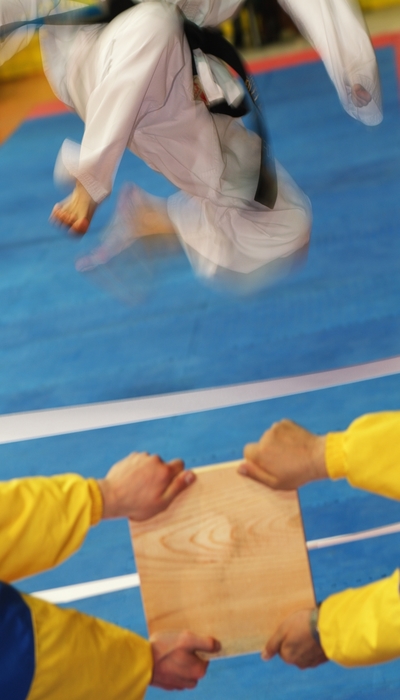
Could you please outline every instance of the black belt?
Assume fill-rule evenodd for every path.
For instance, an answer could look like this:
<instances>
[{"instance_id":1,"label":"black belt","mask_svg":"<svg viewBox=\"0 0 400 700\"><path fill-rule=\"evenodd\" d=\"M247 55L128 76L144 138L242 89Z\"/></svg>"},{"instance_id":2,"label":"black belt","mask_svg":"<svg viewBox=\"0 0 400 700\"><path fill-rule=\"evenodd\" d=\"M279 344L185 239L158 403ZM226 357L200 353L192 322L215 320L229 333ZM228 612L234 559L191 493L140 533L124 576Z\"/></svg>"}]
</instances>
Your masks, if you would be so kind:
<instances>
[{"instance_id":1,"label":"black belt","mask_svg":"<svg viewBox=\"0 0 400 700\"><path fill-rule=\"evenodd\" d=\"M192 53L192 61L193 73L197 74L193 53L194 49L199 49L205 54L211 55L222 60L234 70L244 82L250 101L250 110L245 99L236 107L223 101L209 107L210 112L224 114L237 118L241 117L250 112L254 115L255 129L261 140L261 159L258 183L254 200L273 210L277 197L277 183L275 163L269 142L267 132L260 109L257 103L258 99L257 91L253 79L247 72L243 62L235 48L218 32L214 30L200 27L184 18L183 24L185 35ZM91 6L57 14L9 24L0 28L0 40L12 32L24 26L62 25L69 24L79 25L105 23L109 22L121 13L139 3L132 0L108 0L105 11L101 7Z\"/></svg>"},{"instance_id":2,"label":"black belt","mask_svg":"<svg viewBox=\"0 0 400 700\"><path fill-rule=\"evenodd\" d=\"M221 34L209 29L201 28L185 19L183 28L193 56L194 49L199 48L204 54L208 54L220 59L233 68L243 81L247 89L247 93L251 100L252 113L254 117L255 129L261 140L261 159L258 183L254 199L273 210L277 197L277 184L275 163L261 111L257 103L258 96L254 80L247 72L239 54L235 49ZM229 105L224 101L210 107L210 112L226 114L233 117L242 117L249 111L244 98L240 105L236 107Z\"/></svg>"}]
</instances>

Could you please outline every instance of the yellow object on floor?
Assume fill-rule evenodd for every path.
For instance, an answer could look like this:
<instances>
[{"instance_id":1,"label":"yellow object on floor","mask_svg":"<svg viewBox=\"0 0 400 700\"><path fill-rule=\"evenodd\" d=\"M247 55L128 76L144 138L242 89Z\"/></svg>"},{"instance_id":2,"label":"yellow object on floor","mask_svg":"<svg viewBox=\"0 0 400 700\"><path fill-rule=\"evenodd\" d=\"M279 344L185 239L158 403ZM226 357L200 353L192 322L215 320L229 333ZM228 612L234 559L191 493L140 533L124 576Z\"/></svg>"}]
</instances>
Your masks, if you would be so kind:
<instances>
[{"instance_id":1,"label":"yellow object on floor","mask_svg":"<svg viewBox=\"0 0 400 700\"><path fill-rule=\"evenodd\" d=\"M8 80L37 74L42 72L42 61L38 35L36 32L28 45L3 64L0 68L0 81ZM80 0L80 3L89 4L97 4L95 0Z\"/></svg>"},{"instance_id":2,"label":"yellow object on floor","mask_svg":"<svg viewBox=\"0 0 400 700\"><path fill-rule=\"evenodd\" d=\"M393 6L400 6L400 0L360 0L360 4L363 10L376 10L385 8Z\"/></svg>"},{"instance_id":3,"label":"yellow object on floor","mask_svg":"<svg viewBox=\"0 0 400 700\"><path fill-rule=\"evenodd\" d=\"M8 80L35 74L42 72L42 62L38 36L36 33L29 44L29 45L16 54L9 60L4 63L0 68L0 81Z\"/></svg>"}]
</instances>

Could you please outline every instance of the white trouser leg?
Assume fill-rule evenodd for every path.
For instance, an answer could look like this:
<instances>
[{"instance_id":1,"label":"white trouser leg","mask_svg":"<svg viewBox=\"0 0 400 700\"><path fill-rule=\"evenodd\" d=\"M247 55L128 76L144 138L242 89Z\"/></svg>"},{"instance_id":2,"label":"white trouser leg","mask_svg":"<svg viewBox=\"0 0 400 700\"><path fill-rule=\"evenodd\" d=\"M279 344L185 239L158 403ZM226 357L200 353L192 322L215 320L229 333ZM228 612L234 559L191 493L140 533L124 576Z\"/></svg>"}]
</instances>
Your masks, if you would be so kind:
<instances>
[{"instance_id":1,"label":"white trouser leg","mask_svg":"<svg viewBox=\"0 0 400 700\"><path fill-rule=\"evenodd\" d=\"M178 9L163 2L146 2L121 15L105 28L93 27L80 30L68 60L67 87L73 103L86 124L76 176L96 200L100 201L110 191L115 170L126 145L156 170L162 173L183 192L171 200L169 209L172 220L185 246L207 260L210 265L245 273L250 272L274 260L285 258L304 246L309 237L310 213L308 200L280 169L278 203L273 211L254 202L260 163L260 142L258 136L246 130L240 121L221 115L211 115L203 103L193 99L193 80L190 50L185 40ZM193 264L205 275L204 270L192 256Z\"/></svg>"},{"instance_id":2,"label":"white trouser leg","mask_svg":"<svg viewBox=\"0 0 400 700\"><path fill-rule=\"evenodd\" d=\"M252 273L267 265L271 265L270 271L266 270L266 276L270 274L274 277L292 266L292 257L300 250L304 251L308 246L312 219L310 202L282 167L276 162L278 181L278 196L275 207L271 210L250 200L246 206L229 206L180 192L169 199L168 206L168 213L180 237L192 264L200 276L211 278L220 275L221 269L239 273Z\"/></svg>"}]
</instances>

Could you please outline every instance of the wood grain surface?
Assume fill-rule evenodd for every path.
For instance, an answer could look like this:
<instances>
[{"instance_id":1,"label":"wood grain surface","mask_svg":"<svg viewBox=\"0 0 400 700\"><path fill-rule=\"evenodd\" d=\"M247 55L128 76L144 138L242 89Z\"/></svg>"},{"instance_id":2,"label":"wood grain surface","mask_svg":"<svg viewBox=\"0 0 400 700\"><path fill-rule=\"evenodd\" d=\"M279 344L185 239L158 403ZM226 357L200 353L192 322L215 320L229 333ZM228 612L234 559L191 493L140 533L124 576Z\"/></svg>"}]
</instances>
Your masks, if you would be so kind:
<instances>
[{"instance_id":1,"label":"wood grain surface","mask_svg":"<svg viewBox=\"0 0 400 700\"><path fill-rule=\"evenodd\" d=\"M167 511L143 523L132 523L131 532L149 634L160 631L189 629L200 635L212 635L222 642L221 657L260 651L279 623L292 612L315 605L315 601L298 500L297 492L275 492L236 473L239 461L196 469L197 480L188 490L179 495Z\"/></svg>"}]
</instances>

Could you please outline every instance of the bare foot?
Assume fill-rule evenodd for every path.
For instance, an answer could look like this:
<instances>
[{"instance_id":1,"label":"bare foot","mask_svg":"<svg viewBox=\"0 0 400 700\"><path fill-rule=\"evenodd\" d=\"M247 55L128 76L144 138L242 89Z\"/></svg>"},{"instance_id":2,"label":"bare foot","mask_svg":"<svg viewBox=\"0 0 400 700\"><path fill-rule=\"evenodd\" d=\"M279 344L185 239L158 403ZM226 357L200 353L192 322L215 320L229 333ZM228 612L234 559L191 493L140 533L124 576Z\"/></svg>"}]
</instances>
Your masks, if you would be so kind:
<instances>
[{"instance_id":1,"label":"bare foot","mask_svg":"<svg viewBox=\"0 0 400 700\"><path fill-rule=\"evenodd\" d=\"M370 102L372 98L369 92L360 84L355 84L351 90L351 97L353 102L356 107L361 108L367 106Z\"/></svg>"},{"instance_id":2,"label":"bare foot","mask_svg":"<svg viewBox=\"0 0 400 700\"><path fill-rule=\"evenodd\" d=\"M97 203L93 200L81 183L77 181L74 189L71 195L61 202L56 204L53 209L50 218L53 223L60 224L68 227L71 233L82 234L86 233L90 225L92 218L97 207Z\"/></svg>"},{"instance_id":3,"label":"bare foot","mask_svg":"<svg viewBox=\"0 0 400 700\"><path fill-rule=\"evenodd\" d=\"M149 236L159 234L171 234L176 232L171 221L168 216L167 211L166 201L161 198L152 196L137 187L133 186L131 191L132 203L134 206L134 220L130 221L134 229L133 234L137 237Z\"/></svg>"},{"instance_id":4,"label":"bare foot","mask_svg":"<svg viewBox=\"0 0 400 700\"><path fill-rule=\"evenodd\" d=\"M120 195L115 213L109 224L103 232L101 244L87 255L83 256L76 261L76 269L81 272L92 270L99 265L106 263L139 239L154 237L158 238L156 234L176 234L168 215L165 200L152 196L132 185L125 185Z\"/></svg>"}]
</instances>

